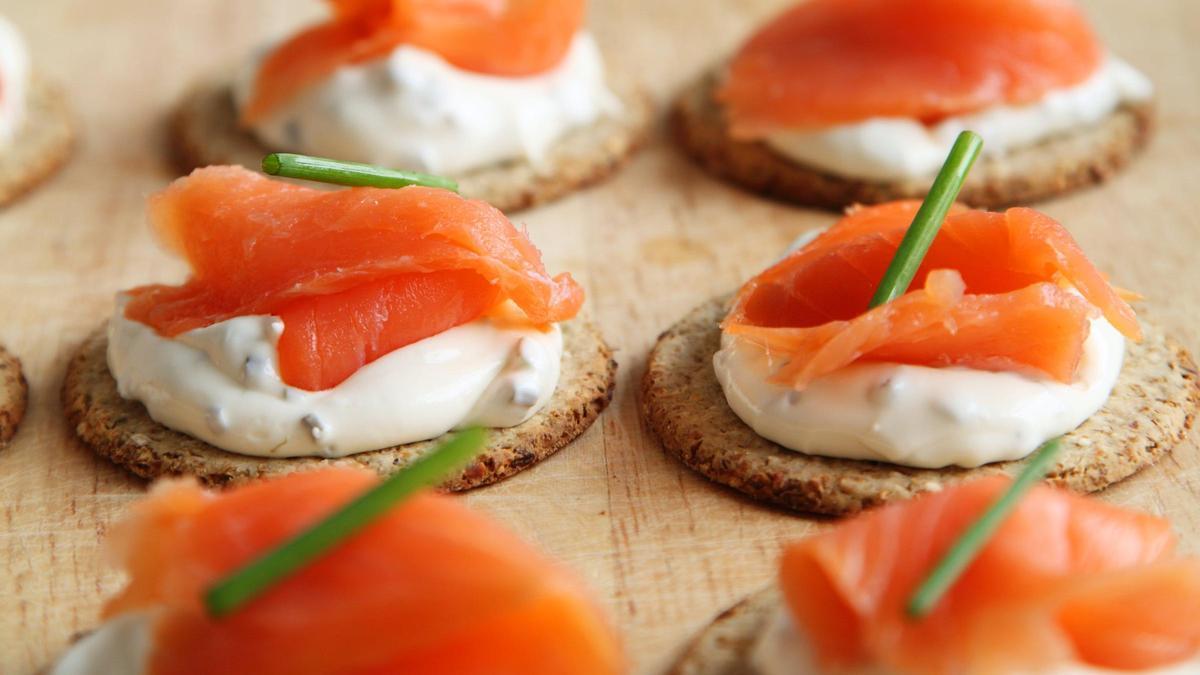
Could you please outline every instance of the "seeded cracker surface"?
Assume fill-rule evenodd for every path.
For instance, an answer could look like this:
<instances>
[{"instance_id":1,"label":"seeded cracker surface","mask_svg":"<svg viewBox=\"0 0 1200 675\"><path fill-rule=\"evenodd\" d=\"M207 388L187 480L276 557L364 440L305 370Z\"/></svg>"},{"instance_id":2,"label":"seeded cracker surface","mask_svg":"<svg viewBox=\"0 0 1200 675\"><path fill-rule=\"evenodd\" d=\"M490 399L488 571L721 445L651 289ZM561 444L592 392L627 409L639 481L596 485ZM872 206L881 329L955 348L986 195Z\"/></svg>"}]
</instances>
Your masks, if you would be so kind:
<instances>
[{"instance_id":1,"label":"seeded cracker surface","mask_svg":"<svg viewBox=\"0 0 1200 675\"><path fill-rule=\"evenodd\" d=\"M18 427L24 416L27 405L28 390L26 381L23 375L20 361L0 345L0 448L5 447L16 433Z\"/></svg>"},{"instance_id":2,"label":"seeded cracker surface","mask_svg":"<svg viewBox=\"0 0 1200 675\"><path fill-rule=\"evenodd\" d=\"M35 75L29 88L26 116L22 127L18 130L11 146L0 152L0 205L6 204L21 196L49 177L64 164L71 154L75 136L74 123L63 92Z\"/></svg>"},{"instance_id":3,"label":"seeded cracker surface","mask_svg":"<svg viewBox=\"0 0 1200 675\"><path fill-rule=\"evenodd\" d=\"M667 675L758 675L758 671L749 663L752 651L757 641L768 627L775 611L782 606L782 598L773 586L756 593L724 611L694 637L669 671Z\"/></svg>"}]
</instances>

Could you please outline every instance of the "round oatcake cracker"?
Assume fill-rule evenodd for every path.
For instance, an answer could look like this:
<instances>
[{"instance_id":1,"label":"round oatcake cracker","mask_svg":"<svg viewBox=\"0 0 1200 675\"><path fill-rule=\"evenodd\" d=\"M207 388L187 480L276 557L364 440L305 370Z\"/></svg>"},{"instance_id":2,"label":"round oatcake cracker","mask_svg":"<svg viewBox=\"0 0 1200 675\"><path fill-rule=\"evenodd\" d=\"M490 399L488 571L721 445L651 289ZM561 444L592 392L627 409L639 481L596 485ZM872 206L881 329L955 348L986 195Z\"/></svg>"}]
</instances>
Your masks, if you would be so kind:
<instances>
[{"instance_id":1,"label":"round oatcake cracker","mask_svg":"<svg viewBox=\"0 0 1200 675\"><path fill-rule=\"evenodd\" d=\"M470 198L481 199L507 213L556 199L570 192L605 179L623 164L644 142L654 115L654 108L648 96L631 86L614 88L623 108L621 115L602 119L590 125L570 131L550 148L544 167L537 169L526 159L515 159L452 176L458 181L461 194ZM239 164L256 170L265 154L290 149L266 147L250 133L239 127L229 83L206 82L198 86L185 96L171 120L170 133L174 156L181 170L189 171L196 167L218 164Z\"/></svg>"},{"instance_id":2,"label":"round oatcake cracker","mask_svg":"<svg viewBox=\"0 0 1200 675\"><path fill-rule=\"evenodd\" d=\"M7 204L27 192L62 166L70 155L75 137L74 121L63 92L36 75L30 82L24 122L17 131L11 145L0 151L0 205Z\"/></svg>"},{"instance_id":3,"label":"round oatcake cracker","mask_svg":"<svg viewBox=\"0 0 1200 675\"><path fill-rule=\"evenodd\" d=\"M758 435L729 409L711 361L720 344L719 323L727 311L726 299L718 298L700 305L661 336L650 355L641 390L641 408L649 426L667 451L710 480L740 490L756 499L800 511L839 515L937 490L946 484L999 473L1015 475L1027 460L994 463L977 468L916 469L875 462L826 458L794 452ZM1145 338L1141 343L1128 343L1125 362L1119 380L1104 407L1067 436L1057 464L1048 474L1048 482L1082 492L1096 491L1125 478L1156 461L1182 440L1191 426L1200 402L1200 382L1192 355L1153 324L1142 319Z\"/></svg>"},{"instance_id":4,"label":"round oatcake cracker","mask_svg":"<svg viewBox=\"0 0 1200 675\"><path fill-rule=\"evenodd\" d=\"M788 159L761 142L733 140L727 132L722 109L713 97L719 75L712 71L685 90L676 101L670 118L673 132L681 147L709 172L760 194L804 205L838 210L853 204L873 204L899 199L924 197L933 178L922 180L875 181L838 176ZM1097 124L1071 131L996 157L984 156L975 164L958 198L971 206L992 208L1035 201L1106 180L1131 160L1148 142L1153 128L1153 103L1124 104Z\"/></svg>"},{"instance_id":5,"label":"round oatcake cracker","mask_svg":"<svg viewBox=\"0 0 1200 675\"><path fill-rule=\"evenodd\" d=\"M20 361L0 345L0 448L5 447L16 433L18 427L24 416L27 407L28 391L27 383L23 375Z\"/></svg>"},{"instance_id":6,"label":"round oatcake cracker","mask_svg":"<svg viewBox=\"0 0 1200 675\"><path fill-rule=\"evenodd\" d=\"M178 475L194 475L206 484L220 486L299 471L337 465L365 467L385 476L399 470L435 447L443 438L355 454L342 458L260 458L226 452L197 439L155 423L140 402L121 398L106 363L107 337L103 327L87 338L68 364L62 394L65 413L77 436L94 452L146 479ZM518 472L553 454L584 432L610 401L615 383L616 361L595 327L581 319L563 323L564 353L559 384L549 404L527 421L515 427L490 430L488 449L458 476L444 483L443 488L456 491L487 485Z\"/></svg>"},{"instance_id":7,"label":"round oatcake cracker","mask_svg":"<svg viewBox=\"0 0 1200 675\"><path fill-rule=\"evenodd\" d=\"M756 644L769 627L776 611L782 607L782 597L776 587L771 586L748 597L720 613L690 641L669 671L667 675L760 675L751 663L751 655Z\"/></svg>"}]
</instances>

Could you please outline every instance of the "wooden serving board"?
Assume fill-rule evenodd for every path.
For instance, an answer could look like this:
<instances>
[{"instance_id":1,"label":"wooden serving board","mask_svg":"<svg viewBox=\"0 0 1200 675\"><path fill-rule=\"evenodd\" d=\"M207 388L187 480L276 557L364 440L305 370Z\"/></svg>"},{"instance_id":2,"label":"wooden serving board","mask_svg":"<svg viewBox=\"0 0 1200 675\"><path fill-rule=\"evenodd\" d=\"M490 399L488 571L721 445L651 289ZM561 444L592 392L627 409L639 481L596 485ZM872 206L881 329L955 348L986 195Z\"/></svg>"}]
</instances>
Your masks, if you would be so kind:
<instances>
[{"instance_id":1,"label":"wooden serving board","mask_svg":"<svg viewBox=\"0 0 1200 675\"><path fill-rule=\"evenodd\" d=\"M25 29L39 70L67 86L83 128L82 144L66 171L34 194L0 213L0 340L23 359L31 387L31 410L13 445L0 452L0 674L29 674L60 652L73 632L94 626L99 604L122 580L102 559L98 541L146 486L77 446L63 420L58 392L68 354L110 311L114 292L139 283L180 279L184 268L157 248L144 224L143 199L173 177L163 158L163 117L189 83L320 14L320 3L291 0L1 0L0 10ZM725 292L772 260L799 232L830 222L831 215L768 202L714 181L684 160L659 130L648 149L613 180L550 206L520 214L554 271L569 270L588 288L588 310L617 351L621 379L613 405L589 433L549 461L499 485L469 494L472 506L490 512L582 573L611 611L639 674L659 672L689 635L718 611L769 580L780 544L828 525L756 505L699 478L665 456L639 420L635 394L647 351L660 331L710 295ZM1156 318L1190 347L1200 346L1200 267L1200 52L1194 34L1200 23L1200 4L1192 0L1090 0L1094 21L1117 52L1146 70L1159 86L1161 131L1147 154L1108 186L1041 205L1071 228L1099 266L1124 286L1144 292ZM640 77L660 103L787 2L776 0L595 0L590 21L614 67ZM1189 551L1200 551L1200 450L1190 441L1162 464L1103 494L1103 499L1173 517Z\"/></svg>"}]
</instances>

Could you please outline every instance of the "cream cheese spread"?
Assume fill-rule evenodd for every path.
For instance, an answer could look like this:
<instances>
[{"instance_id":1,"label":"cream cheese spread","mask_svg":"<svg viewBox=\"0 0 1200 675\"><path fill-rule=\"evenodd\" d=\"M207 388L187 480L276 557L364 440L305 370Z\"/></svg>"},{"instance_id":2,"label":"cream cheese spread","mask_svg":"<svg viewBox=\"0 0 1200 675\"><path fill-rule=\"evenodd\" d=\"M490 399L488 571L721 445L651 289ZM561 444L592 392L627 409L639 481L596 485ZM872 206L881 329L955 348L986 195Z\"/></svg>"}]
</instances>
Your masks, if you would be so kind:
<instances>
[{"instance_id":1,"label":"cream cheese spread","mask_svg":"<svg viewBox=\"0 0 1200 675\"><path fill-rule=\"evenodd\" d=\"M51 669L48 675L140 675L146 671L152 647L151 612L131 612L111 619L75 643Z\"/></svg>"},{"instance_id":2,"label":"cream cheese spread","mask_svg":"<svg viewBox=\"0 0 1200 675\"><path fill-rule=\"evenodd\" d=\"M930 126L912 118L879 118L814 130L777 132L763 140L777 152L791 159L837 175L874 180L930 179L942 165L958 133L969 128L985 138L984 156L1000 156L1018 147L1031 145L1052 136L1097 123L1124 103L1148 100L1153 94L1153 86L1145 76L1126 62L1110 56L1091 78L1076 86L1054 91L1034 103L1014 106L1000 105L966 115L952 117Z\"/></svg>"},{"instance_id":3,"label":"cream cheese spread","mask_svg":"<svg viewBox=\"0 0 1200 675\"><path fill-rule=\"evenodd\" d=\"M1102 317L1092 320L1075 383L1067 384L1011 372L993 372L957 367L938 368L890 363L856 363L815 380L801 392L768 380L783 364L781 359L771 360L764 349L750 341L726 334L712 362L731 409L759 435L795 451L832 457L879 461L919 468L968 467L1024 457L1046 440L1074 429L1104 404L1120 373L1124 355L1124 338Z\"/></svg>"},{"instance_id":4,"label":"cream cheese spread","mask_svg":"<svg viewBox=\"0 0 1200 675\"><path fill-rule=\"evenodd\" d=\"M266 457L335 457L433 438L453 429L471 426L510 427L525 421L549 402L559 377L562 348L562 333L557 324L548 329L502 327L484 317L393 351L366 365L335 387L318 392L289 387L280 379L276 345L284 327L281 318L270 316L241 316L165 339L147 325L124 317L124 299L119 297L117 310L109 323L108 363L122 397L142 401L153 420L234 453Z\"/></svg>"},{"instance_id":5,"label":"cream cheese spread","mask_svg":"<svg viewBox=\"0 0 1200 675\"><path fill-rule=\"evenodd\" d=\"M605 84L602 57L593 39L586 32L577 35L561 63L548 72L526 77L503 77L476 73L457 68L429 50L403 45L384 58L342 68L252 129L265 144L279 149L436 173L457 173L517 158L529 159L536 169L544 166L551 145L569 131L620 112L621 105ZM235 99L240 109L250 97L261 57L248 62L235 81Z\"/></svg>"},{"instance_id":6,"label":"cream cheese spread","mask_svg":"<svg viewBox=\"0 0 1200 675\"><path fill-rule=\"evenodd\" d=\"M24 121L27 108L27 95L30 77L30 68L28 52L21 36L14 25L0 15L0 147L11 142Z\"/></svg>"},{"instance_id":7,"label":"cream cheese spread","mask_svg":"<svg viewBox=\"0 0 1200 675\"><path fill-rule=\"evenodd\" d=\"M819 666L809 643L794 624L785 608L780 608L756 643L750 657L754 669L758 675L914 675L876 666L871 666L846 670L829 671ZM1089 666L1077 663L1067 664L1048 670L1009 673L1008 675L1129 675L1136 672L1144 675L1194 675L1200 671L1200 656L1182 663L1157 669L1133 671L1117 671ZM968 671L962 675L973 675Z\"/></svg>"}]
</instances>

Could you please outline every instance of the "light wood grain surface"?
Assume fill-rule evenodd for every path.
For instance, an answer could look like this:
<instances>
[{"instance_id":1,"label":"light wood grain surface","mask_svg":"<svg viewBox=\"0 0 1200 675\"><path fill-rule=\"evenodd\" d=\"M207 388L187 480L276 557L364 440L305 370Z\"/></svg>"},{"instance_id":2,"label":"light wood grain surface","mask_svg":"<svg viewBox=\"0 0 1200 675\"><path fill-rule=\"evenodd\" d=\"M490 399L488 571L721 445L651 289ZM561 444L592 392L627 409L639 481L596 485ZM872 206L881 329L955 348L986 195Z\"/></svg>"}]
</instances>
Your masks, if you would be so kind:
<instances>
[{"instance_id":1,"label":"light wood grain surface","mask_svg":"<svg viewBox=\"0 0 1200 675\"><path fill-rule=\"evenodd\" d=\"M27 674L59 654L72 632L93 626L101 599L116 589L121 579L102 559L98 540L146 486L76 445L63 421L58 396L65 361L84 335L104 319L116 290L140 283L180 279L184 269L155 246L144 223L143 199L172 177L162 155L162 117L190 81L236 59L262 40L283 34L322 11L316 0L0 0L0 11L25 29L38 68L69 88L84 134L75 159L52 183L0 214L0 340L23 359L31 387L31 410L13 445L0 453L0 673ZM469 495L471 505L492 513L584 574L620 625L637 672L658 672L692 632L724 606L768 581L780 543L826 525L758 506L689 473L663 455L637 416L635 393L647 351L658 333L698 302L734 286L768 262L799 232L829 222L830 215L767 202L712 181L687 163L659 132L648 149L611 182L519 217L545 252L550 270L570 270L588 288L588 309L616 348L621 368L616 400L594 429L558 456L504 483ZM1159 86L1161 131L1148 154L1110 185L1042 205L1071 228L1096 262L1124 286L1142 291L1153 314L1190 348L1200 344L1198 247L1200 232L1200 51L1195 44L1200 8L1196 0L1090 0L1095 23L1115 50L1148 72ZM613 66L641 78L660 103L784 3L776 0L596 0L590 20ZM1104 494L1104 499L1172 516L1184 536L1186 550L1200 551L1200 453L1191 441L1165 462Z\"/></svg>"}]
</instances>

